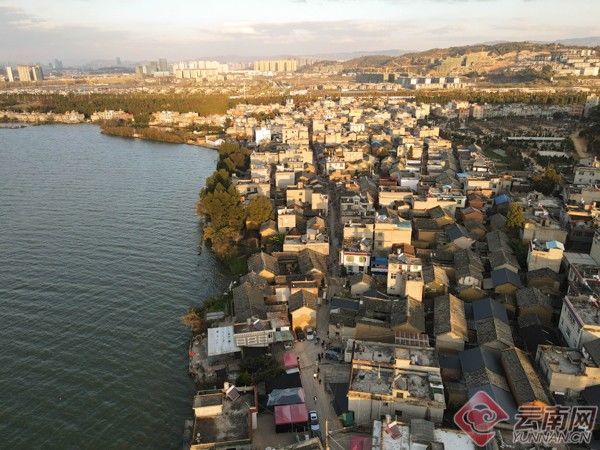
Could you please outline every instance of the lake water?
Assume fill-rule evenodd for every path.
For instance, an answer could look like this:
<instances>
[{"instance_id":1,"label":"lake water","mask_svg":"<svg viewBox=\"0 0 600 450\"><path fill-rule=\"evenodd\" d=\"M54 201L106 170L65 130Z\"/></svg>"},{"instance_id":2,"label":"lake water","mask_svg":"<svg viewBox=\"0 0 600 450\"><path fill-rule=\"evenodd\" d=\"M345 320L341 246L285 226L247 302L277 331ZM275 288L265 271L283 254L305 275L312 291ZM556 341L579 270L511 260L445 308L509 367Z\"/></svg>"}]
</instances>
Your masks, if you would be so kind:
<instances>
[{"instance_id":1,"label":"lake water","mask_svg":"<svg viewBox=\"0 0 600 450\"><path fill-rule=\"evenodd\" d=\"M65 126L56 125L0 130L0 448L158 448L180 448L184 419L191 415L192 384L187 375L187 347L189 332L180 325L180 318L191 304L222 290L229 281L208 250L199 254L200 232L194 205L199 190L216 165L217 152L191 146L154 143L103 136L96 127L87 125Z\"/></svg>"}]
</instances>

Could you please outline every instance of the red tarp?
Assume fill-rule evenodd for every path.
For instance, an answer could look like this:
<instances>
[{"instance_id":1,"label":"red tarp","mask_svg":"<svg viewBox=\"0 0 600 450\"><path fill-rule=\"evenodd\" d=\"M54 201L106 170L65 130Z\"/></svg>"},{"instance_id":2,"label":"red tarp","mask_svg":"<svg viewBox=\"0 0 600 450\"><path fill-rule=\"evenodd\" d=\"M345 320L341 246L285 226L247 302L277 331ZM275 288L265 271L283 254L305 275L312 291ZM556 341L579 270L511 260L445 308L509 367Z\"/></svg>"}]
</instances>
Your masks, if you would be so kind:
<instances>
[{"instance_id":1,"label":"red tarp","mask_svg":"<svg viewBox=\"0 0 600 450\"><path fill-rule=\"evenodd\" d=\"M283 355L283 365L285 370L298 367L297 355L293 352L285 352Z\"/></svg>"},{"instance_id":2,"label":"red tarp","mask_svg":"<svg viewBox=\"0 0 600 450\"><path fill-rule=\"evenodd\" d=\"M274 407L275 423L277 425L284 425L302 423L306 423L308 420L308 412L305 404L292 404L290 405L282 405Z\"/></svg>"},{"instance_id":3,"label":"red tarp","mask_svg":"<svg viewBox=\"0 0 600 450\"><path fill-rule=\"evenodd\" d=\"M371 438L363 436L352 436L351 441L351 450L371 450L372 447Z\"/></svg>"}]
</instances>

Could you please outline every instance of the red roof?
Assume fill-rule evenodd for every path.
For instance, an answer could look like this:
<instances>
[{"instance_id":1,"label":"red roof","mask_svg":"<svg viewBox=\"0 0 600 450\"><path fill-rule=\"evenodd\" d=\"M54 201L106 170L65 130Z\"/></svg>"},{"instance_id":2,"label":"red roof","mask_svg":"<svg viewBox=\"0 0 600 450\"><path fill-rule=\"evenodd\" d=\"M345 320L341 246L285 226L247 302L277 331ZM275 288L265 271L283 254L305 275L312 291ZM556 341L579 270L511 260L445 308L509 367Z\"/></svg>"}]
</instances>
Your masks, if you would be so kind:
<instances>
[{"instance_id":1,"label":"red roof","mask_svg":"<svg viewBox=\"0 0 600 450\"><path fill-rule=\"evenodd\" d=\"M283 355L283 361L284 369L289 369L298 367L298 363L297 356L294 352L285 352Z\"/></svg>"},{"instance_id":2,"label":"red roof","mask_svg":"<svg viewBox=\"0 0 600 450\"><path fill-rule=\"evenodd\" d=\"M308 421L308 412L305 404L293 404L291 405L282 405L274 407L275 423L277 425L284 425L289 424L304 423Z\"/></svg>"}]
</instances>

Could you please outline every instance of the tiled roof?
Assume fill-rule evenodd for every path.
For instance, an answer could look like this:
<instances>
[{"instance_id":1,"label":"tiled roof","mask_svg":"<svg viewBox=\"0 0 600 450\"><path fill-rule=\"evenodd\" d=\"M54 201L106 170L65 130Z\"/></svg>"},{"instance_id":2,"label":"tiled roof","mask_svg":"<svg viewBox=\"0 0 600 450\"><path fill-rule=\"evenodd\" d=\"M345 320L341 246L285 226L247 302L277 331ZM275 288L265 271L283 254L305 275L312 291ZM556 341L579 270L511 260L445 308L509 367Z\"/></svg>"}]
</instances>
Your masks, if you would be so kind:
<instances>
[{"instance_id":1,"label":"tiled roof","mask_svg":"<svg viewBox=\"0 0 600 450\"><path fill-rule=\"evenodd\" d=\"M490 317L485 319L475 322L475 327L477 334L477 342L481 345L497 342L501 343L507 346L511 346L514 345L511 329L509 325L501 320L493 317Z\"/></svg>"},{"instance_id":2,"label":"tiled roof","mask_svg":"<svg viewBox=\"0 0 600 450\"><path fill-rule=\"evenodd\" d=\"M520 308L524 308L537 305L551 310L552 308L551 301L549 297L541 292L538 288L532 287L519 289L516 293L517 304Z\"/></svg>"},{"instance_id":3,"label":"tiled roof","mask_svg":"<svg viewBox=\"0 0 600 450\"><path fill-rule=\"evenodd\" d=\"M501 351L501 360L513 395L518 405L535 401L540 401L549 405L549 400L537 374L527 355L520 349L513 347Z\"/></svg>"},{"instance_id":4,"label":"tiled roof","mask_svg":"<svg viewBox=\"0 0 600 450\"><path fill-rule=\"evenodd\" d=\"M466 340L467 336L467 326L463 301L451 294L448 294L434 298L434 333L436 336L445 333L452 332L462 337Z\"/></svg>"}]
</instances>

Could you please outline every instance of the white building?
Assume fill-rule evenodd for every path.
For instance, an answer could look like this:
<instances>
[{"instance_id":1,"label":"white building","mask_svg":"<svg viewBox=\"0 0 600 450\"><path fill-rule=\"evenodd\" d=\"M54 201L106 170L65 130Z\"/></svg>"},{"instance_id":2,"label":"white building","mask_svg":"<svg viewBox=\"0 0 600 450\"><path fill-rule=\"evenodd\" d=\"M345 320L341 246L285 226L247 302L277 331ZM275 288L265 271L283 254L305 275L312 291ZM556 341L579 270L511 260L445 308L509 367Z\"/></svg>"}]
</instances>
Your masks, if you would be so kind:
<instances>
[{"instance_id":1,"label":"white building","mask_svg":"<svg viewBox=\"0 0 600 450\"><path fill-rule=\"evenodd\" d=\"M559 323L559 328L563 335L569 347L581 349L584 344L600 337L600 304L598 300L595 296L590 296L583 295L575 297L566 296L563 301Z\"/></svg>"},{"instance_id":2,"label":"white building","mask_svg":"<svg viewBox=\"0 0 600 450\"><path fill-rule=\"evenodd\" d=\"M265 127L259 127L261 128L256 127L254 131L255 133L255 142L258 146L259 145L263 143L267 143L271 142L271 131L269 128Z\"/></svg>"}]
</instances>

